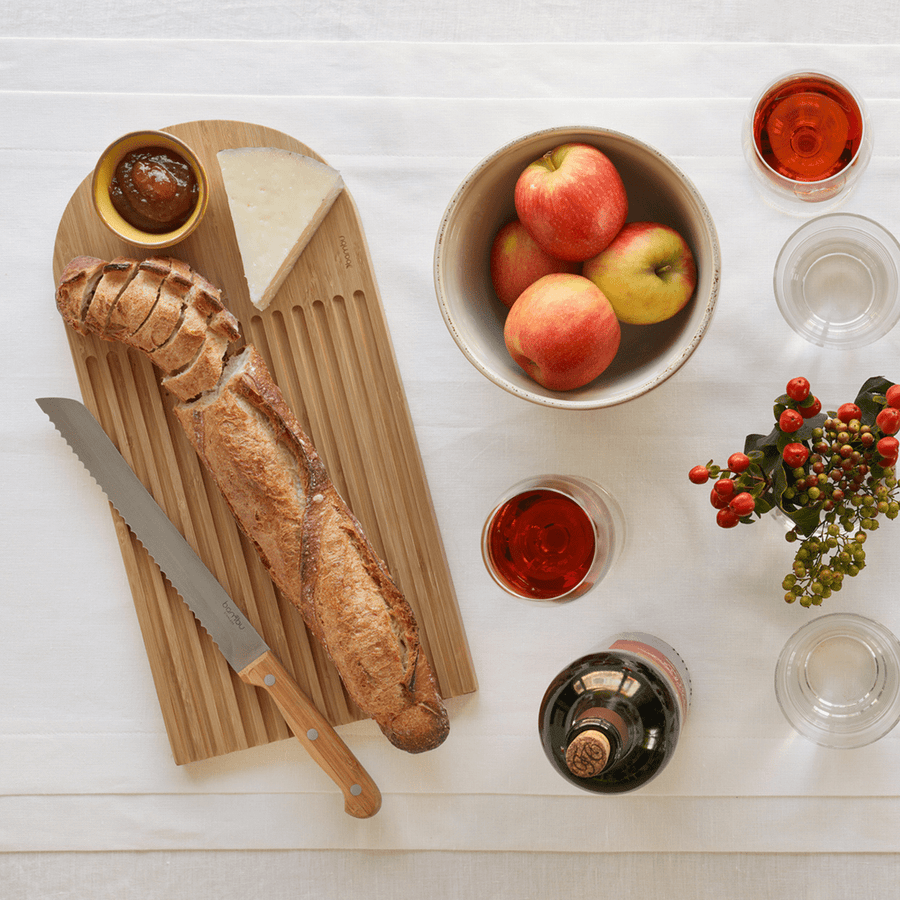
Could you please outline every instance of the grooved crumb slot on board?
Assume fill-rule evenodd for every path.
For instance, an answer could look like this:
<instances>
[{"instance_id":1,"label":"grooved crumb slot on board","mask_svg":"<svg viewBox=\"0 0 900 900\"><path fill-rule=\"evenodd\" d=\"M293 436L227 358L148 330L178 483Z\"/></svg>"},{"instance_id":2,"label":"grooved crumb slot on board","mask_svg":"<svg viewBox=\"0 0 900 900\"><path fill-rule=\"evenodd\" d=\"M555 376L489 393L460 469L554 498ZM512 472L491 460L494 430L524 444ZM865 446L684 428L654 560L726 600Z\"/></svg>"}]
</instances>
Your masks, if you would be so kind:
<instances>
[{"instance_id":1,"label":"grooved crumb slot on board","mask_svg":"<svg viewBox=\"0 0 900 900\"><path fill-rule=\"evenodd\" d=\"M293 412L313 441L332 478L415 611L422 640L446 699L478 688L468 644L359 217L348 189L343 190L271 305L262 313L250 304L215 152L226 147L272 146L321 157L283 132L238 122L202 121L165 128L191 145L207 166L211 195L207 217L193 237L159 254L181 257L223 291L228 308L239 318L245 339L259 348ZM138 352L66 329L83 399L149 490L327 719L337 726L362 717L345 695L338 674L290 602L282 598L194 452L173 413L174 399L160 385L159 372ZM117 534L173 755L179 765L291 737L282 717L265 693L242 682L114 510ZM52 268L57 281L67 261L78 255L143 257L150 255L117 239L102 226L91 208L89 175L73 195L59 225Z\"/></svg>"}]
</instances>

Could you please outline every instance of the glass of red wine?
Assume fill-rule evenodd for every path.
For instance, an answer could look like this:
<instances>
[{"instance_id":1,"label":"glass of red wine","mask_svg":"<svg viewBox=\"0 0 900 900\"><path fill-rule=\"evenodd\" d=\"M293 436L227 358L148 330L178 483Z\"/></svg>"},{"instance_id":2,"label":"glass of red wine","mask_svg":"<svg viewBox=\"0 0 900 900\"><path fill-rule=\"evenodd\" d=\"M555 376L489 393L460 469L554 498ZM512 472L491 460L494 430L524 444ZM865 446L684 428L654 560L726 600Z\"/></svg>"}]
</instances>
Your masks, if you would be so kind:
<instances>
[{"instance_id":1,"label":"glass of red wine","mask_svg":"<svg viewBox=\"0 0 900 900\"><path fill-rule=\"evenodd\" d=\"M482 555L488 571L495 582L507 592L521 599L550 603L568 602L586 593L607 574L622 546L625 533L624 517L616 500L598 484L584 477L544 475L521 481L505 492L488 515L482 534Z\"/></svg>"},{"instance_id":2,"label":"glass of red wine","mask_svg":"<svg viewBox=\"0 0 900 900\"><path fill-rule=\"evenodd\" d=\"M801 71L782 75L767 84L752 102L744 119L742 139L744 154L756 183L768 201L779 210L797 215L817 215L834 208L845 200L867 166L872 152L872 131L865 102L850 86L831 75L819 72Z\"/></svg>"}]
</instances>

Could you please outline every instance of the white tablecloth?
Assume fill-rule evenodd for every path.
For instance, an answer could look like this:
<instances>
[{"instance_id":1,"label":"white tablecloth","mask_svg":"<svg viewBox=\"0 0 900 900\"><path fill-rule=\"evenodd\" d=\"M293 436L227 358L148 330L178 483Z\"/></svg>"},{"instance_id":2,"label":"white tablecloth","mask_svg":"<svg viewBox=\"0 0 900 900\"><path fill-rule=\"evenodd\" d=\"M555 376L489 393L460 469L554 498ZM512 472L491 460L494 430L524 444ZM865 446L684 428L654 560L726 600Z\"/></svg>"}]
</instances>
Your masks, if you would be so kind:
<instances>
[{"instance_id":1,"label":"white tablecloth","mask_svg":"<svg viewBox=\"0 0 900 900\"><path fill-rule=\"evenodd\" d=\"M12 877L12 896L121 896L132 879L146 882L143 896L329 895L558 896L608 884L654 896L779 896L862 885L856 896L880 895L900 860L900 731L861 751L826 751L794 736L780 715L771 686L775 659L785 639L814 613L782 603L780 582L792 558L776 527L767 522L725 533L716 528L704 492L686 481L689 466L740 449L745 432L769 428L772 400L793 375L805 374L828 404L850 399L870 374L900 380L899 331L858 352L821 351L793 336L775 308L770 278L779 247L799 223L766 207L749 182L739 144L740 117L762 81L802 64L843 74L869 102L875 136L873 163L845 210L871 216L896 233L900 135L900 57L893 3L872 3L843 24L840 4L756 5L751 13L675 3L511 3L501 15L488 4L413 3L261 6L253 15L211 3L122 5L90 0L73 23L70 5L0 10L2 169L0 192L9 360L1 387L3 635L0 645L0 874ZM120 132L206 118L240 119L282 129L315 149L340 170L360 209L477 669L480 691L451 702L452 736L438 751L412 758L393 749L367 721L340 730L384 792L384 809L367 822L348 818L332 785L293 741L179 768L172 762L106 502L33 402L40 395L79 396L74 370L55 306L50 258L61 211L103 147ZM560 124L598 124L634 135L669 155L699 187L718 227L723 261L722 291L711 330L688 364L658 390L623 407L575 414L528 405L490 385L465 361L442 324L430 278L434 236L445 205L460 180L487 152L528 131ZM536 705L553 674L609 633L634 627L655 632L681 650L692 672L695 701L673 765L638 795L600 799L572 790L546 765L536 735ZM557 610L515 603L492 586L479 560L479 529L493 498L519 477L550 470L587 474L615 491L629 528L625 551L601 589ZM900 526L888 525L870 539L869 569L822 610L859 610L900 632L894 593ZM792 43L776 43L775 14L786 18Z\"/></svg>"}]
</instances>

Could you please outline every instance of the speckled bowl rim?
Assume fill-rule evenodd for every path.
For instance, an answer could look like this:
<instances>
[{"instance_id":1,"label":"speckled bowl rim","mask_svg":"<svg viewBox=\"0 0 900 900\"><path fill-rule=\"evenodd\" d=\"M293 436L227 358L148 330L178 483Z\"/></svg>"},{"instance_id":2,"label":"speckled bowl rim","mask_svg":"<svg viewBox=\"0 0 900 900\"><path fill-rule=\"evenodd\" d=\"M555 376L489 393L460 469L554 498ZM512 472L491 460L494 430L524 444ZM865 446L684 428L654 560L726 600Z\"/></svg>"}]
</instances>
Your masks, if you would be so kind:
<instances>
[{"instance_id":1,"label":"speckled bowl rim","mask_svg":"<svg viewBox=\"0 0 900 900\"><path fill-rule=\"evenodd\" d=\"M130 244L151 249L159 249L171 246L185 239L197 228L206 213L209 199L209 188L206 170L198 156L189 145L165 131L153 130L141 130L128 133L116 139L103 151L93 171L91 187L92 201L95 211L105 226L116 235ZM188 220L176 230L158 234L144 232L128 223L115 209L109 197L108 189L117 165L128 152L146 146L162 146L181 154L194 170L198 184L198 198L196 206Z\"/></svg>"},{"instance_id":2,"label":"speckled bowl rim","mask_svg":"<svg viewBox=\"0 0 900 900\"><path fill-rule=\"evenodd\" d=\"M707 205L691 179L674 163L651 145L623 132L594 126L556 126L526 134L507 143L483 159L470 171L452 195L441 220L435 243L433 272L436 295L445 324L458 347L473 366L492 382L509 393L536 404L550 407L568 409L592 409L612 407L644 395L670 378L692 355L709 327L717 303L721 278L721 253L717 231ZM591 136L628 142L654 157L675 175L696 205L710 248L712 269L709 294L702 319L691 338L674 360L652 378L632 389L609 397L575 399L560 392L552 392L548 395L521 387L491 369L467 344L454 321L443 286L444 279L442 254L446 236L453 226L456 213L464 197L478 179L505 154L527 142L539 142L545 139L588 140Z\"/></svg>"}]
</instances>

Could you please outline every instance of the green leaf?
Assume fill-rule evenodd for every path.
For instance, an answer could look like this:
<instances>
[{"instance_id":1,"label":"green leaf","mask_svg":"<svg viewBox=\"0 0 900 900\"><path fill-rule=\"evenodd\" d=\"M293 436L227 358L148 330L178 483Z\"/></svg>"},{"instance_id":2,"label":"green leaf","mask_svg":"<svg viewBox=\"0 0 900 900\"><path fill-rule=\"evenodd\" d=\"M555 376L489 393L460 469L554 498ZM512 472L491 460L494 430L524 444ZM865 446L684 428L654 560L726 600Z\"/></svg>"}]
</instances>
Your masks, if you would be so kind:
<instances>
[{"instance_id":1,"label":"green leaf","mask_svg":"<svg viewBox=\"0 0 900 900\"><path fill-rule=\"evenodd\" d=\"M780 430L776 427L766 436L754 434L745 436L744 452L753 462L757 464L765 475L770 476L781 458L781 454L777 447L777 441Z\"/></svg>"},{"instance_id":2,"label":"green leaf","mask_svg":"<svg viewBox=\"0 0 900 900\"><path fill-rule=\"evenodd\" d=\"M799 533L805 536L812 534L820 524L821 509L817 506L809 506L791 510L782 509L794 522Z\"/></svg>"},{"instance_id":3,"label":"green leaf","mask_svg":"<svg viewBox=\"0 0 900 900\"><path fill-rule=\"evenodd\" d=\"M871 426L874 422L877 415L885 405L884 396L893 383L879 375L867 380L861 387L855 401L862 411L862 424Z\"/></svg>"}]
</instances>

